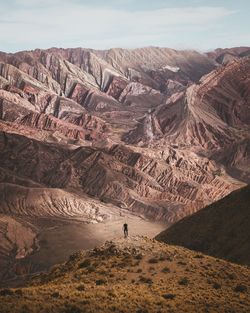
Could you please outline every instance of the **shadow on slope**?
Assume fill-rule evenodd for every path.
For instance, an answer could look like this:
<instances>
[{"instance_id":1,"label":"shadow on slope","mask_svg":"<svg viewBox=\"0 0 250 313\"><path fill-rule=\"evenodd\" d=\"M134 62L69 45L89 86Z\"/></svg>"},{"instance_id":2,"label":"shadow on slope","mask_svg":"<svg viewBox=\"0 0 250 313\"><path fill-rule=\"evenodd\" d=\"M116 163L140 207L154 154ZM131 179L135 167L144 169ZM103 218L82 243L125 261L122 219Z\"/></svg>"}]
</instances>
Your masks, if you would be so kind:
<instances>
[{"instance_id":1,"label":"shadow on slope","mask_svg":"<svg viewBox=\"0 0 250 313\"><path fill-rule=\"evenodd\" d=\"M234 262L242 264L250 265L250 252L249 248L250 236L250 185L233 192L224 198L208 206L196 213L181 220L155 237L157 240L172 244L183 246L190 249L198 251Z\"/></svg>"}]
</instances>

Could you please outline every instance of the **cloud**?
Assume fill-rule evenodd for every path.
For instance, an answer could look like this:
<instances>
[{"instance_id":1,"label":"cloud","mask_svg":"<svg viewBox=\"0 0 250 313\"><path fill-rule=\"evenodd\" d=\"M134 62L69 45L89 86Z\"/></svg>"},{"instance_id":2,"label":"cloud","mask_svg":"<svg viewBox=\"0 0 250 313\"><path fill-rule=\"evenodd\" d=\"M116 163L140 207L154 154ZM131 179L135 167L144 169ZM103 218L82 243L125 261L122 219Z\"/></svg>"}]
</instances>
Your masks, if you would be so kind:
<instances>
[{"instance_id":1,"label":"cloud","mask_svg":"<svg viewBox=\"0 0 250 313\"><path fill-rule=\"evenodd\" d=\"M76 1L69 2L65 0L36 0L36 6L31 4L35 2L31 0L16 0L16 7L12 10L5 8L0 11L2 19L0 21L1 26L0 41L8 43L11 48L15 44L19 49L28 48L59 46L65 47L68 46L87 46L95 48L105 48L117 46L128 46L132 47L137 46L154 45L161 42L165 46L169 42L174 44L174 37L177 35L185 37L188 31L195 31L199 32L204 30L213 29L215 24L219 24L221 20L235 13L236 12L223 7L213 7L199 6L201 7L168 8L149 10L140 10L133 11L101 7L97 6L84 5Z\"/></svg>"},{"instance_id":2,"label":"cloud","mask_svg":"<svg viewBox=\"0 0 250 313\"><path fill-rule=\"evenodd\" d=\"M32 8L30 7L38 8L42 6L43 7L48 7L46 8L53 6L59 6L62 2L67 3L67 1L65 0L29 0L14 0L14 5L17 6L27 8Z\"/></svg>"}]
</instances>

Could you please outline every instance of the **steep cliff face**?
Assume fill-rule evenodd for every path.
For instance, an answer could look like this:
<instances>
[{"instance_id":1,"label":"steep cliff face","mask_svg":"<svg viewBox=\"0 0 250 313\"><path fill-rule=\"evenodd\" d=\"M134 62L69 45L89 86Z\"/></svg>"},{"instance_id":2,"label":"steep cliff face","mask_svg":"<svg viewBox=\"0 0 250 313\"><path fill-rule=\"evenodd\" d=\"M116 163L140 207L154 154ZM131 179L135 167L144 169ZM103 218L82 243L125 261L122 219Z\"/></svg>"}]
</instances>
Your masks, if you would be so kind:
<instances>
[{"instance_id":1,"label":"steep cliff face","mask_svg":"<svg viewBox=\"0 0 250 313\"><path fill-rule=\"evenodd\" d=\"M15 80L12 85L7 84L4 88L0 90L0 118L2 121L11 122L20 125L48 131L54 134L56 132L68 138L75 139L83 139L92 140L98 138L105 138L105 133L109 128L108 124L101 119L88 113L83 107L73 100L53 94L49 91L45 91L43 87L35 89L29 85L30 86L19 86Z\"/></svg>"},{"instance_id":2,"label":"steep cliff face","mask_svg":"<svg viewBox=\"0 0 250 313\"><path fill-rule=\"evenodd\" d=\"M20 95L32 103L34 107L40 106L41 113L55 114L49 110L53 103L58 107L58 102L66 101L71 107L77 106L68 100L72 99L82 107L104 119L115 124L120 120L120 126L124 125L124 107L120 102L123 97L127 104L132 104L132 108L125 111L136 112L134 118L140 118L151 108L161 103L164 99L175 91L184 89L189 84L197 80L215 67L214 63L207 57L194 51L177 51L169 49L153 48L148 48L131 50L115 49L104 51L98 51L87 49L54 49L19 52L15 54L0 54L0 83L4 89L17 88ZM138 94L138 88L133 88L126 97L127 85L132 82L137 82L147 88L161 92L151 94L147 100L145 95Z\"/></svg>"},{"instance_id":3,"label":"steep cliff face","mask_svg":"<svg viewBox=\"0 0 250 313\"><path fill-rule=\"evenodd\" d=\"M136 81L162 91L167 90L166 83L169 78L185 85L189 82L197 81L202 76L208 73L215 68L214 62L204 55L194 51L180 51L164 48L153 48L131 49L133 50L119 49L113 49L105 51L99 51L87 49L61 49L37 50L29 52L21 52L14 54L4 54L0 55L0 59L4 68L6 63L8 68L13 67L24 73L55 93L69 98L77 86L89 90L99 91L110 94L117 99L117 91L113 94L109 91L115 87L118 91L118 95L126 86L126 82L132 81ZM0 74L5 79L7 75ZM2 74L5 69L1 69ZM5 73L9 71L6 68Z\"/></svg>"},{"instance_id":4,"label":"steep cliff face","mask_svg":"<svg viewBox=\"0 0 250 313\"><path fill-rule=\"evenodd\" d=\"M157 148L171 144L184 150L198 151L202 151L202 155L211 158L224 165L234 177L244 178L245 181L249 181L249 172L246 166L249 162L250 104L249 100L250 90L250 59L248 57L233 61L226 66L220 68L203 77L198 85L192 85L185 92L177 93L170 97L165 104L158 106L154 112L149 112L140 121L137 127L131 130L123 136L124 141L128 143L146 146L153 148Z\"/></svg>"}]
</instances>

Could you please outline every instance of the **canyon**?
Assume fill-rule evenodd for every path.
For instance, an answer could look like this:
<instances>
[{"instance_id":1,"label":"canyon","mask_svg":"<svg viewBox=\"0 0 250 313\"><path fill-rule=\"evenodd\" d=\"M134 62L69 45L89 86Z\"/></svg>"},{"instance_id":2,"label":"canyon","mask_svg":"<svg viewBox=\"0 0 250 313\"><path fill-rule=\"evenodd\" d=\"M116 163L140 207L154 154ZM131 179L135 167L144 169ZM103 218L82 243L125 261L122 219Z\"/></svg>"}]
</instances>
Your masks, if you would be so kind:
<instances>
[{"instance_id":1,"label":"canyon","mask_svg":"<svg viewBox=\"0 0 250 313\"><path fill-rule=\"evenodd\" d=\"M165 48L150 47L138 49L112 49L102 51L82 48L68 49L53 48L46 50L23 51L12 54L0 52L0 249L1 279L10 280L23 275L43 270L56 263L65 261L68 255L82 248L92 248L97 244L118 235L125 220L132 224L132 232L154 236L171 224L224 197L234 190L250 183L250 48L246 47L216 50L205 54L190 50L181 51ZM58 256L46 263L46 256L53 251L58 251ZM39 253L44 262L37 266ZM51 240L47 234L53 234L58 240ZM105 236L100 234L106 228Z\"/></svg>"}]
</instances>

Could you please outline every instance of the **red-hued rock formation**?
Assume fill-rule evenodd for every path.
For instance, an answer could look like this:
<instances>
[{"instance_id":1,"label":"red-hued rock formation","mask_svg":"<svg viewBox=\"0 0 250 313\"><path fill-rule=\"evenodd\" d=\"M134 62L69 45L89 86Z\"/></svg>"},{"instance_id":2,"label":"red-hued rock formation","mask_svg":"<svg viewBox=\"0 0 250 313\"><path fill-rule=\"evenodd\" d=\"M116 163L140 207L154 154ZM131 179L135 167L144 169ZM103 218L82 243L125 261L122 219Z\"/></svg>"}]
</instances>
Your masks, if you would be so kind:
<instances>
[{"instance_id":1,"label":"red-hued rock formation","mask_svg":"<svg viewBox=\"0 0 250 313\"><path fill-rule=\"evenodd\" d=\"M207 53L207 56L216 62L220 64L226 64L231 61L242 57L250 55L250 48L248 47L236 47L234 48L228 48L222 49L220 48L213 51Z\"/></svg>"},{"instance_id":2,"label":"red-hued rock formation","mask_svg":"<svg viewBox=\"0 0 250 313\"><path fill-rule=\"evenodd\" d=\"M213 53L201 54L195 51L176 51L169 48L151 48L138 49L114 49L103 51L87 49L56 49L25 51L12 54L0 53L0 188L1 194L0 213L16 218L26 223L28 218L36 218L37 233L40 233L43 219L56 219L56 223L63 220L93 223L107 219L112 221L121 218L122 214L172 223L221 198L250 181L249 162L249 141L250 119L249 112L250 61L247 48L227 50L217 50Z\"/></svg>"},{"instance_id":3,"label":"red-hued rock formation","mask_svg":"<svg viewBox=\"0 0 250 313\"><path fill-rule=\"evenodd\" d=\"M59 155L61 150L60 144L75 144L74 148L69 147L68 151L81 149L84 156L67 158L61 157L43 178L35 179L37 174L36 165L30 174L22 163L21 167L25 174L25 178L30 179L47 187L68 188L75 188L91 195L156 219L165 219L173 221L224 195L241 184L237 179L247 181L249 174L246 170L249 158L248 150L249 112L249 57L244 57L234 60L202 77L198 84L193 83L216 66L214 56L224 51L218 50L205 56L194 51L178 51L160 48L148 48L131 50L113 49L106 51L98 51L86 49L54 49L38 50L13 54L1 54L0 79L2 88L0 92L0 113L3 142L15 141L15 134L20 134L38 140L34 147L41 141L56 144L43 165L48 171L47 163L53 163L55 149ZM123 151L124 156L138 155L138 161L128 165L112 154L114 147ZM3 162L5 171L10 165L15 168L23 155L18 153L18 157ZM231 50L237 56L248 51L245 47ZM3 149L11 155L14 149L6 144ZM50 151L51 147L41 142L46 151ZM125 149L123 142L132 145ZM35 147L32 158L37 158ZM25 137L19 137L18 141L25 141ZM146 163L153 164L153 169L148 165L144 168ZM235 181L228 177L227 173L234 177ZM12 175L21 175L15 171ZM8 132L14 134L10 138ZM218 192L218 183L221 187Z\"/></svg>"},{"instance_id":4,"label":"red-hued rock formation","mask_svg":"<svg viewBox=\"0 0 250 313\"><path fill-rule=\"evenodd\" d=\"M118 206L157 220L175 221L187 214L195 211L204 205L222 197L230 191L241 184L235 180L229 183L224 175L221 177L216 174L218 169L215 163L201 157L198 160L194 153L185 154L173 148L153 154L150 150L128 148L122 145L114 145L109 148L71 147L62 147L57 144L47 144L20 136L1 133L1 151L0 156L2 160L1 167L5 170L10 171L16 176L31 180L41 185L55 188L74 189L96 197L105 202L110 202ZM8 155L8 160L3 156ZM7 180L4 177L3 182Z\"/></svg>"},{"instance_id":5,"label":"red-hued rock formation","mask_svg":"<svg viewBox=\"0 0 250 313\"><path fill-rule=\"evenodd\" d=\"M171 144L186 146L187 145L199 146L206 149L219 148L240 139L239 131L244 132L247 137L247 132L249 131L250 121L249 109L250 105L249 99L250 89L250 58L246 58L233 61L225 67L221 67L201 79L199 84L190 86L185 92L178 93L169 98L165 104L158 106L154 113L150 112L145 115L136 129L134 129L124 136L125 140L130 143L147 142L148 137L154 138L161 137L166 140ZM158 145L158 141L154 142Z\"/></svg>"}]
</instances>

